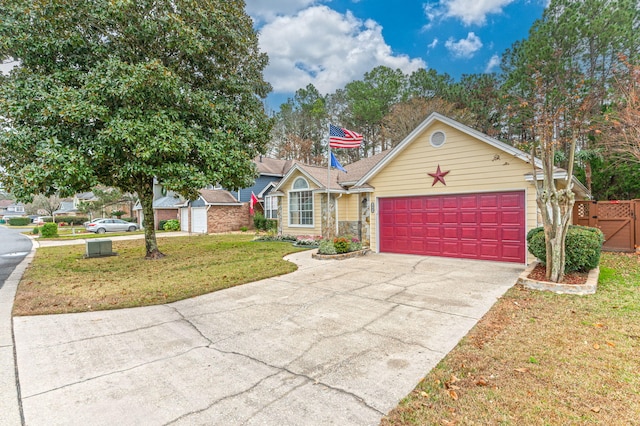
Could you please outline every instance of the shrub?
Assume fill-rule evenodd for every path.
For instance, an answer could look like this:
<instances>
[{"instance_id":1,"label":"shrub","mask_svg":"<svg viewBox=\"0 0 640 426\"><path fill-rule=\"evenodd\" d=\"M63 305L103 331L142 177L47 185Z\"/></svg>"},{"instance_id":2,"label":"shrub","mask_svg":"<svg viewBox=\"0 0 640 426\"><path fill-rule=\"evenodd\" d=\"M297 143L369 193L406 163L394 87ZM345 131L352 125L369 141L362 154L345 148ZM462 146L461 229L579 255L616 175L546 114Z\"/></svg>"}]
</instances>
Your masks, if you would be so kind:
<instances>
[{"instance_id":1,"label":"shrub","mask_svg":"<svg viewBox=\"0 0 640 426\"><path fill-rule=\"evenodd\" d=\"M335 248L336 253L340 254L349 252L351 243L350 239L349 239L345 237L337 237L333 239L333 244Z\"/></svg>"},{"instance_id":2,"label":"shrub","mask_svg":"<svg viewBox=\"0 0 640 426\"><path fill-rule=\"evenodd\" d=\"M8 219L8 221L9 225L14 226L25 226L30 224L31 223L31 219L27 217L13 217Z\"/></svg>"},{"instance_id":3,"label":"shrub","mask_svg":"<svg viewBox=\"0 0 640 426\"><path fill-rule=\"evenodd\" d=\"M248 227L244 226L243 225L240 229L241 232L246 232L248 229Z\"/></svg>"},{"instance_id":4,"label":"shrub","mask_svg":"<svg viewBox=\"0 0 640 426\"><path fill-rule=\"evenodd\" d=\"M122 217L121 219L125 221L133 223L137 223L137 218L135 217Z\"/></svg>"},{"instance_id":5,"label":"shrub","mask_svg":"<svg viewBox=\"0 0 640 426\"><path fill-rule=\"evenodd\" d=\"M258 212L256 212L253 218L253 222L256 229L264 231L268 230L267 229L267 220L262 213Z\"/></svg>"},{"instance_id":6,"label":"shrub","mask_svg":"<svg viewBox=\"0 0 640 426\"><path fill-rule=\"evenodd\" d=\"M598 266L600 258L602 245L604 241L604 236L601 229L572 225L569 227L565 243L565 272L586 272ZM543 227L539 227L531 230L527 235L527 240L529 252L535 256L542 264L546 264L546 245Z\"/></svg>"},{"instance_id":7,"label":"shrub","mask_svg":"<svg viewBox=\"0 0 640 426\"><path fill-rule=\"evenodd\" d=\"M38 235L40 231L39 227L37 226L33 228L32 233L34 235Z\"/></svg>"},{"instance_id":8,"label":"shrub","mask_svg":"<svg viewBox=\"0 0 640 426\"><path fill-rule=\"evenodd\" d=\"M171 219L173 220L168 220L163 224L162 228L166 231L179 231L180 229L180 222L175 219Z\"/></svg>"},{"instance_id":9,"label":"shrub","mask_svg":"<svg viewBox=\"0 0 640 426\"><path fill-rule=\"evenodd\" d=\"M159 230L163 230L165 225L168 221L169 220L160 220L158 223L158 228Z\"/></svg>"},{"instance_id":10,"label":"shrub","mask_svg":"<svg viewBox=\"0 0 640 426\"><path fill-rule=\"evenodd\" d=\"M330 255L335 254L337 253L334 244L332 240L326 240L326 239L321 241L319 246L318 251L319 254Z\"/></svg>"},{"instance_id":11,"label":"shrub","mask_svg":"<svg viewBox=\"0 0 640 426\"><path fill-rule=\"evenodd\" d=\"M125 212L121 210L118 210L111 212L111 215L117 217L119 220L125 213Z\"/></svg>"},{"instance_id":12,"label":"shrub","mask_svg":"<svg viewBox=\"0 0 640 426\"><path fill-rule=\"evenodd\" d=\"M41 236L44 238L50 238L57 237L58 235L58 225L55 223L45 223L41 228Z\"/></svg>"}]
</instances>

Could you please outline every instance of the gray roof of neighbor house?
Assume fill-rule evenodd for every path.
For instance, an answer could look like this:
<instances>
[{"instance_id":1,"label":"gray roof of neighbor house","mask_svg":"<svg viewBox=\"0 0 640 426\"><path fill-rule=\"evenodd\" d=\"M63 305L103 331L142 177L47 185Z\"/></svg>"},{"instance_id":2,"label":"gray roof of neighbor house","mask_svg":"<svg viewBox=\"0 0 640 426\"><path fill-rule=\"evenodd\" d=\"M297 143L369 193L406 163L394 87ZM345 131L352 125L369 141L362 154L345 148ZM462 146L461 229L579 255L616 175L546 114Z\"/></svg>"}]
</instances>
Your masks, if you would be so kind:
<instances>
[{"instance_id":1,"label":"gray roof of neighbor house","mask_svg":"<svg viewBox=\"0 0 640 426\"><path fill-rule=\"evenodd\" d=\"M233 195L228 191L220 189L212 189L214 190L207 189L198 190L202 199L208 204L237 204L239 203Z\"/></svg>"},{"instance_id":2,"label":"gray roof of neighbor house","mask_svg":"<svg viewBox=\"0 0 640 426\"><path fill-rule=\"evenodd\" d=\"M7 199L3 200L0 200L0 207L6 208L9 206L13 205L15 203L11 200Z\"/></svg>"},{"instance_id":3,"label":"gray roof of neighbor house","mask_svg":"<svg viewBox=\"0 0 640 426\"><path fill-rule=\"evenodd\" d=\"M70 200L66 199L62 201L61 200L58 210L54 211L54 214L61 214L73 212L77 212L78 211L74 206L74 205L73 201L68 201Z\"/></svg>"},{"instance_id":4,"label":"gray roof of neighbor house","mask_svg":"<svg viewBox=\"0 0 640 426\"><path fill-rule=\"evenodd\" d=\"M279 176L280 177L284 176L294 164L293 160L284 160L266 157L262 156L257 156L254 160L258 170L261 175Z\"/></svg>"},{"instance_id":5,"label":"gray roof of neighbor house","mask_svg":"<svg viewBox=\"0 0 640 426\"><path fill-rule=\"evenodd\" d=\"M89 201L93 201L97 200L94 193L90 191L89 192L85 192L76 194L76 198L80 200Z\"/></svg>"},{"instance_id":6,"label":"gray roof of neighbor house","mask_svg":"<svg viewBox=\"0 0 640 426\"><path fill-rule=\"evenodd\" d=\"M184 200L180 197L176 195L177 196L165 196L157 199L153 201L153 208L177 208L184 204Z\"/></svg>"}]
</instances>

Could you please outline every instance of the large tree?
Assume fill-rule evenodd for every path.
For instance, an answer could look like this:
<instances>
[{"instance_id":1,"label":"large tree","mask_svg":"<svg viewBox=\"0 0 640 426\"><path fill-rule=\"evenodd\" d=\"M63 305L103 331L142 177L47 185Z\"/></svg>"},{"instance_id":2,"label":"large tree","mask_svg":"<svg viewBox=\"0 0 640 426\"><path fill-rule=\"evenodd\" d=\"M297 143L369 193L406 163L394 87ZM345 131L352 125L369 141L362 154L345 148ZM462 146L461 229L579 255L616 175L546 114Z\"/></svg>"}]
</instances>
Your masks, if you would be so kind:
<instances>
[{"instance_id":1,"label":"large tree","mask_svg":"<svg viewBox=\"0 0 640 426\"><path fill-rule=\"evenodd\" d=\"M33 2L29 0L7 0L0 7L0 58L16 58L21 63L2 84L0 91L0 116L3 120L0 141L0 159L6 171L0 178L5 187L24 201L36 194L67 196L99 184L138 194L144 213L146 257L151 258L163 257L156 243L152 205L154 177L168 188L188 197L195 197L198 189L212 183L233 188L248 186L256 174L250 160L265 148L271 124L261 102L270 89L262 75L268 57L260 51L251 19L244 12L244 0L122 0Z\"/></svg>"}]
</instances>

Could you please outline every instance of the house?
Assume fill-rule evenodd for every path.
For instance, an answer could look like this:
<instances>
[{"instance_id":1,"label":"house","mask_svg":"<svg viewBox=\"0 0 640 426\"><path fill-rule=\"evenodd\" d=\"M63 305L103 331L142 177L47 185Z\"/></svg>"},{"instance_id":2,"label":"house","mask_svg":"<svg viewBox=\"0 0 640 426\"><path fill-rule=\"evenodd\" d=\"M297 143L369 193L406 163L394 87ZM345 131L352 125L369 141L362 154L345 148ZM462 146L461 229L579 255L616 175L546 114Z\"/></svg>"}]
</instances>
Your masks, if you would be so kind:
<instances>
[{"instance_id":1,"label":"house","mask_svg":"<svg viewBox=\"0 0 640 426\"><path fill-rule=\"evenodd\" d=\"M20 202L16 202L12 200L4 199L6 200L0 200L0 218L19 217L25 215L25 208L24 204Z\"/></svg>"},{"instance_id":2,"label":"house","mask_svg":"<svg viewBox=\"0 0 640 426\"><path fill-rule=\"evenodd\" d=\"M540 225L533 172L542 170L537 158L532 166L529 154L434 112L393 149L345 166L347 173L326 168L295 164L271 193L281 198L278 208L279 233L297 235L304 234L330 236L349 234L359 237L365 245L377 252L402 253L523 263L527 260L526 235L529 230ZM588 198L588 190L574 178L574 190L577 199ZM566 186L566 172L558 168L554 176L559 186Z\"/></svg>"},{"instance_id":3,"label":"house","mask_svg":"<svg viewBox=\"0 0 640 426\"><path fill-rule=\"evenodd\" d=\"M267 218L277 219L277 198L270 195L273 189L293 164L293 160L283 160L259 156L253 160L258 172L258 176L252 186L236 190L226 190L219 186L212 186L199 191L199 197L195 200L190 200L179 205L179 218L182 230L186 232L201 233L216 233L240 230L244 227L251 228L253 223L250 213L250 207L251 193L255 194L260 203L254 207L258 211L263 211ZM154 201L154 210L157 205Z\"/></svg>"},{"instance_id":4,"label":"house","mask_svg":"<svg viewBox=\"0 0 640 426\"><path fill-rule=\"evenodd\" d=\"M154 178L153 193L153 200L154 222L156 229L161 229L160 224L161 221L172 220L180 220L180 209L184 206L186 201L177 193L168 190L155 179ZM140 200L135 205L133 209L136 214L138 224L141 229L143 229L144 217Z\"/></svg>"}]
</instances>

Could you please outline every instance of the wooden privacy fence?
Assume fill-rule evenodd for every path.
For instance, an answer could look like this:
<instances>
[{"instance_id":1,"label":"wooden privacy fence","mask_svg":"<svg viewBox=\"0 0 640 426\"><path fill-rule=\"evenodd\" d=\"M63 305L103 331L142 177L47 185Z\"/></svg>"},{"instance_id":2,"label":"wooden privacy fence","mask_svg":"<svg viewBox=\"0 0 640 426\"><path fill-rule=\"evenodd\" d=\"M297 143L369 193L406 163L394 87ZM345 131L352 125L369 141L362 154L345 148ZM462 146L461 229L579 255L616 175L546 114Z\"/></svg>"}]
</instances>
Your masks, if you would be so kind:
<instances>
[{"instance_id":1,"label":"wooden privacy fence","mask_svg":"<svg viewBox=\"0 0 640 426\"><path fill-rule=\"evenodd\" d=\"M573 224L600 228L605 237L605 242L602 250L609 251L632 252L639 248L640 244L640 200L623 200L619 201L576 201L574 206L573 215Z\"/></svg>"}]
</instances>

